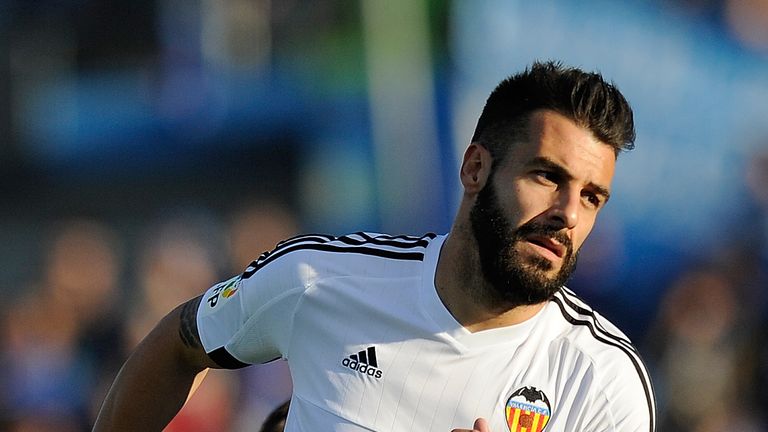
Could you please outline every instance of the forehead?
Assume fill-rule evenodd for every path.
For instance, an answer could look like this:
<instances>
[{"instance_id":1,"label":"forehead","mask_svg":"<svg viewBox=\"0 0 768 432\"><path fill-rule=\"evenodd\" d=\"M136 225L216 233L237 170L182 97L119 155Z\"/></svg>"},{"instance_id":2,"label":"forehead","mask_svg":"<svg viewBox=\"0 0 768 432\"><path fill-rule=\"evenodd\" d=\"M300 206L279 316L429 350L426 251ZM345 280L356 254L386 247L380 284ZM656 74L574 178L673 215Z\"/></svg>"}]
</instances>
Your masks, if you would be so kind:
<instances>
[{"instance_id":1,"label":"forehead","mask_svg":"<svg viewBox=\"0 0 768 432\"><path fill-rule=\"evenodd\" d=\"M556 112L547 110L543 110L532 113L528 126L528 136L516 143L510 148L506 163L516 166L524 166L539 158L547 158L568 170L574 177L606 187L610 185L614 173L616 158L614 150L611 146L599 140L587 129L578 125L570 119Z\"/></svg>"}]
</instances>

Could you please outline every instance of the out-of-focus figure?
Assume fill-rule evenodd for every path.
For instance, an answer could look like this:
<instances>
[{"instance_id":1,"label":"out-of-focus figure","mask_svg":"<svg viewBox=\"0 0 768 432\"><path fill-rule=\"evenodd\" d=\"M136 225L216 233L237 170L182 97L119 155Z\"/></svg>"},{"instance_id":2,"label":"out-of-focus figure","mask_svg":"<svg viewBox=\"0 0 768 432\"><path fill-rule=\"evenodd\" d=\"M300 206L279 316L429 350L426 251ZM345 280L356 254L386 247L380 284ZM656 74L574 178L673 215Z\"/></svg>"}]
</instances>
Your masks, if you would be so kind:
<instances>
[{"instance_id":1,"label":"out-of-focus figure","mask_svg":"<svg viewBox=\"0 0 768 432\"><path fill-rule=\"evenodd\" d=\"M762 431L754 411L752 385L755 371L751 362L750 333L745 331L739 312L742 305L728 271L712 266L705 268L696 268L682 274L672 284L662 304L656 328L651 334L652 356L658 376L656 389L661 403L660 430L667 432L685 431L710 432L735 430L744 431Z\"/></svg>"},{"instance_id":2,"label":"out-of-focus figure","mask_svg":"<svg viewBox=\"0 0 768 432\"><path fill-rule=\"evenodd\" d=\"M142 236L143 241L139 248L135 281L138 288L129 317L130 335L127 343L131 349L149 332L153 323L186 299L202 293L220 278L222 269L226 262L226 255L221 253L222 243L221 233L215 219L190 212L161 219ZM169 432L211 432L231 430L237 399L237 385L234 377L216 370L209 370L203 381L178 415L165 430Z\"/></svg>"},{"instance_id":3,"label":"out-of-focus figure","mask_svg":"<svg viewBox=\"0 0 768 432\"><path fill-rule=\"evenodd\" d=\"M293 213L284 206L274 202L264 201L260 203L245 206L233 212L229 226L229 242L231 254L232 274L240 273L263 252L273 249L278 242L296 235L299 231L299 225ZM241 372L243 379L242 390L243 406L238 421L238 430L245 431L255 430L268 420L269 415L291 397L292 383L289 370L285 361L280 360L247 368Z\"/></svg>"},{"instance_id":4,"label":"out-of-focus figure","mask_svg":"<svg viewBox=\"0 0 768 432\"><path fill-rule=\"evenodd\" d=\"M756 317L755 321L760 325L759 336L754 344L756 351L756 362L758 366L758 376L755 384L758 399L757 404L762 407L768 406L768 289L768 222L768 138L765 138L760 150L753 153L750 158L746 173L746 182L750 196L755 206L755 210L750 214L749 223L745 229L750 235L742 235L745 239L739 258L740 261L750 263L743 273L750 288L749 294L752 298L753 304L751 309ZM762 413L764 417L768 417L768 412L764 407Z\"/></svg>"},{"instance_id":5,"label":"out-of-focus figure","mask_svg":"<svg viewBox=\"0 0 768 432\"><path fill-rule=\"evenodd\" d=\"M119 307L120 294L119 285L121 266L118 237L110 228L95 220L79 219L59 223L44 247L45 256L40 270L40 280L25 288L3 319L3 332L6 343L2 354L5 410L10 419L8 430L62 431L87 429L95 416L98 406L127 352L122 350L123 322Z\"/></svg>"}]
</instances>

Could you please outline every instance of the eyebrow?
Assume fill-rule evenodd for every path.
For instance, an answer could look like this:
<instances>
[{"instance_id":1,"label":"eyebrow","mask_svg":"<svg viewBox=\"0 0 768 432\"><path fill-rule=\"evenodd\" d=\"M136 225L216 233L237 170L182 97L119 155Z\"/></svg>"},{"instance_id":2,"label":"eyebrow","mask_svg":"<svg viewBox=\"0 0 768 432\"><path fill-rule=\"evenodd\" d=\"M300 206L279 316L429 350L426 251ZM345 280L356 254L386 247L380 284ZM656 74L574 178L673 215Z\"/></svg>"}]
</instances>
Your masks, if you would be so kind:
<instances>
[{"instance_id":1,"label":"eyebrow","mask_svg":"<svg viewBox=\"0 0 768 432\"><path fill-rule=\"evenodd\" d=\"M532 159L529 163L525 164L530 167L542 167L547 169L568 180L572 180L574 177L566 168L547 157L543 156L539 156ZM588 186L597 194L604 197L603 205L610 199L610 191L605 187L589 181Z\"/></svg>"}]
</instances>

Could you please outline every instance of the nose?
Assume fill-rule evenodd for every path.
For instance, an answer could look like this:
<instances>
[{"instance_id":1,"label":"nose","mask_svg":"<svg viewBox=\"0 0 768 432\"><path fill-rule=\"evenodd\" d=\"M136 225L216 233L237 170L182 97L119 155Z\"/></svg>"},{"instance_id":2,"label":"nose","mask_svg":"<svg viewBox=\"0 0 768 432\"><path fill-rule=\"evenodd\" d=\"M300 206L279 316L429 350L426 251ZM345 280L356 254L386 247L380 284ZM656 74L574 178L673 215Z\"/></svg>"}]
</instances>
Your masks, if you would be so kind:
<instances>
[{"instance_id":1,"label":"nose","mask_svg":"<svg viewBox=\"0 0 768 432\"><path fill-rule=\"evenodd\" d=\"M558 191L548 212L548 219L558 230L563 228L572 229L577 225L579 216L579 208L581 199L580 194L567 188L565 188Z\"/></svg>"}]
</instances>

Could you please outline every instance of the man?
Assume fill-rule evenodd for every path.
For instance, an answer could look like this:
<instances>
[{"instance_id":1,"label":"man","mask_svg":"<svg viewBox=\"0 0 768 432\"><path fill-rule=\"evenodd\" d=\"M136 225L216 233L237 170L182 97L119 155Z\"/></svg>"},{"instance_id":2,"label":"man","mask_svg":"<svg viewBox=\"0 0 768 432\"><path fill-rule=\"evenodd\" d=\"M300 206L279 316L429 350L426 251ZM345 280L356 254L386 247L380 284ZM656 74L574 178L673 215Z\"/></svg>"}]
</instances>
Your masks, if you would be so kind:
<instances>
[{"instance_id":1,"label":"man","mask_svg":"<svg viewBox=\"0 0 768 432\"><path fill-rule=\"evenodd\" d=\"M206 368L237 368L282 357L288 360L295 387L285 430L289 431L439 431L462 430L527 432L622 431L655 431L655 404L648 373L628 338L563 285L574 268L578 252L609 197L617 154L634 146L632 110L618 90L597 75L551 63L536 63L529 69L502 82L489 97L459 171L464 194L450 234L415 237L360 233L339 237L312 235L288 239L250 265L243 274L213 287L202 296L183 304L164 318L128 360L105 401L95 430L160 430L181 407L196 374Z\"/></svg>"}]
</instances>

